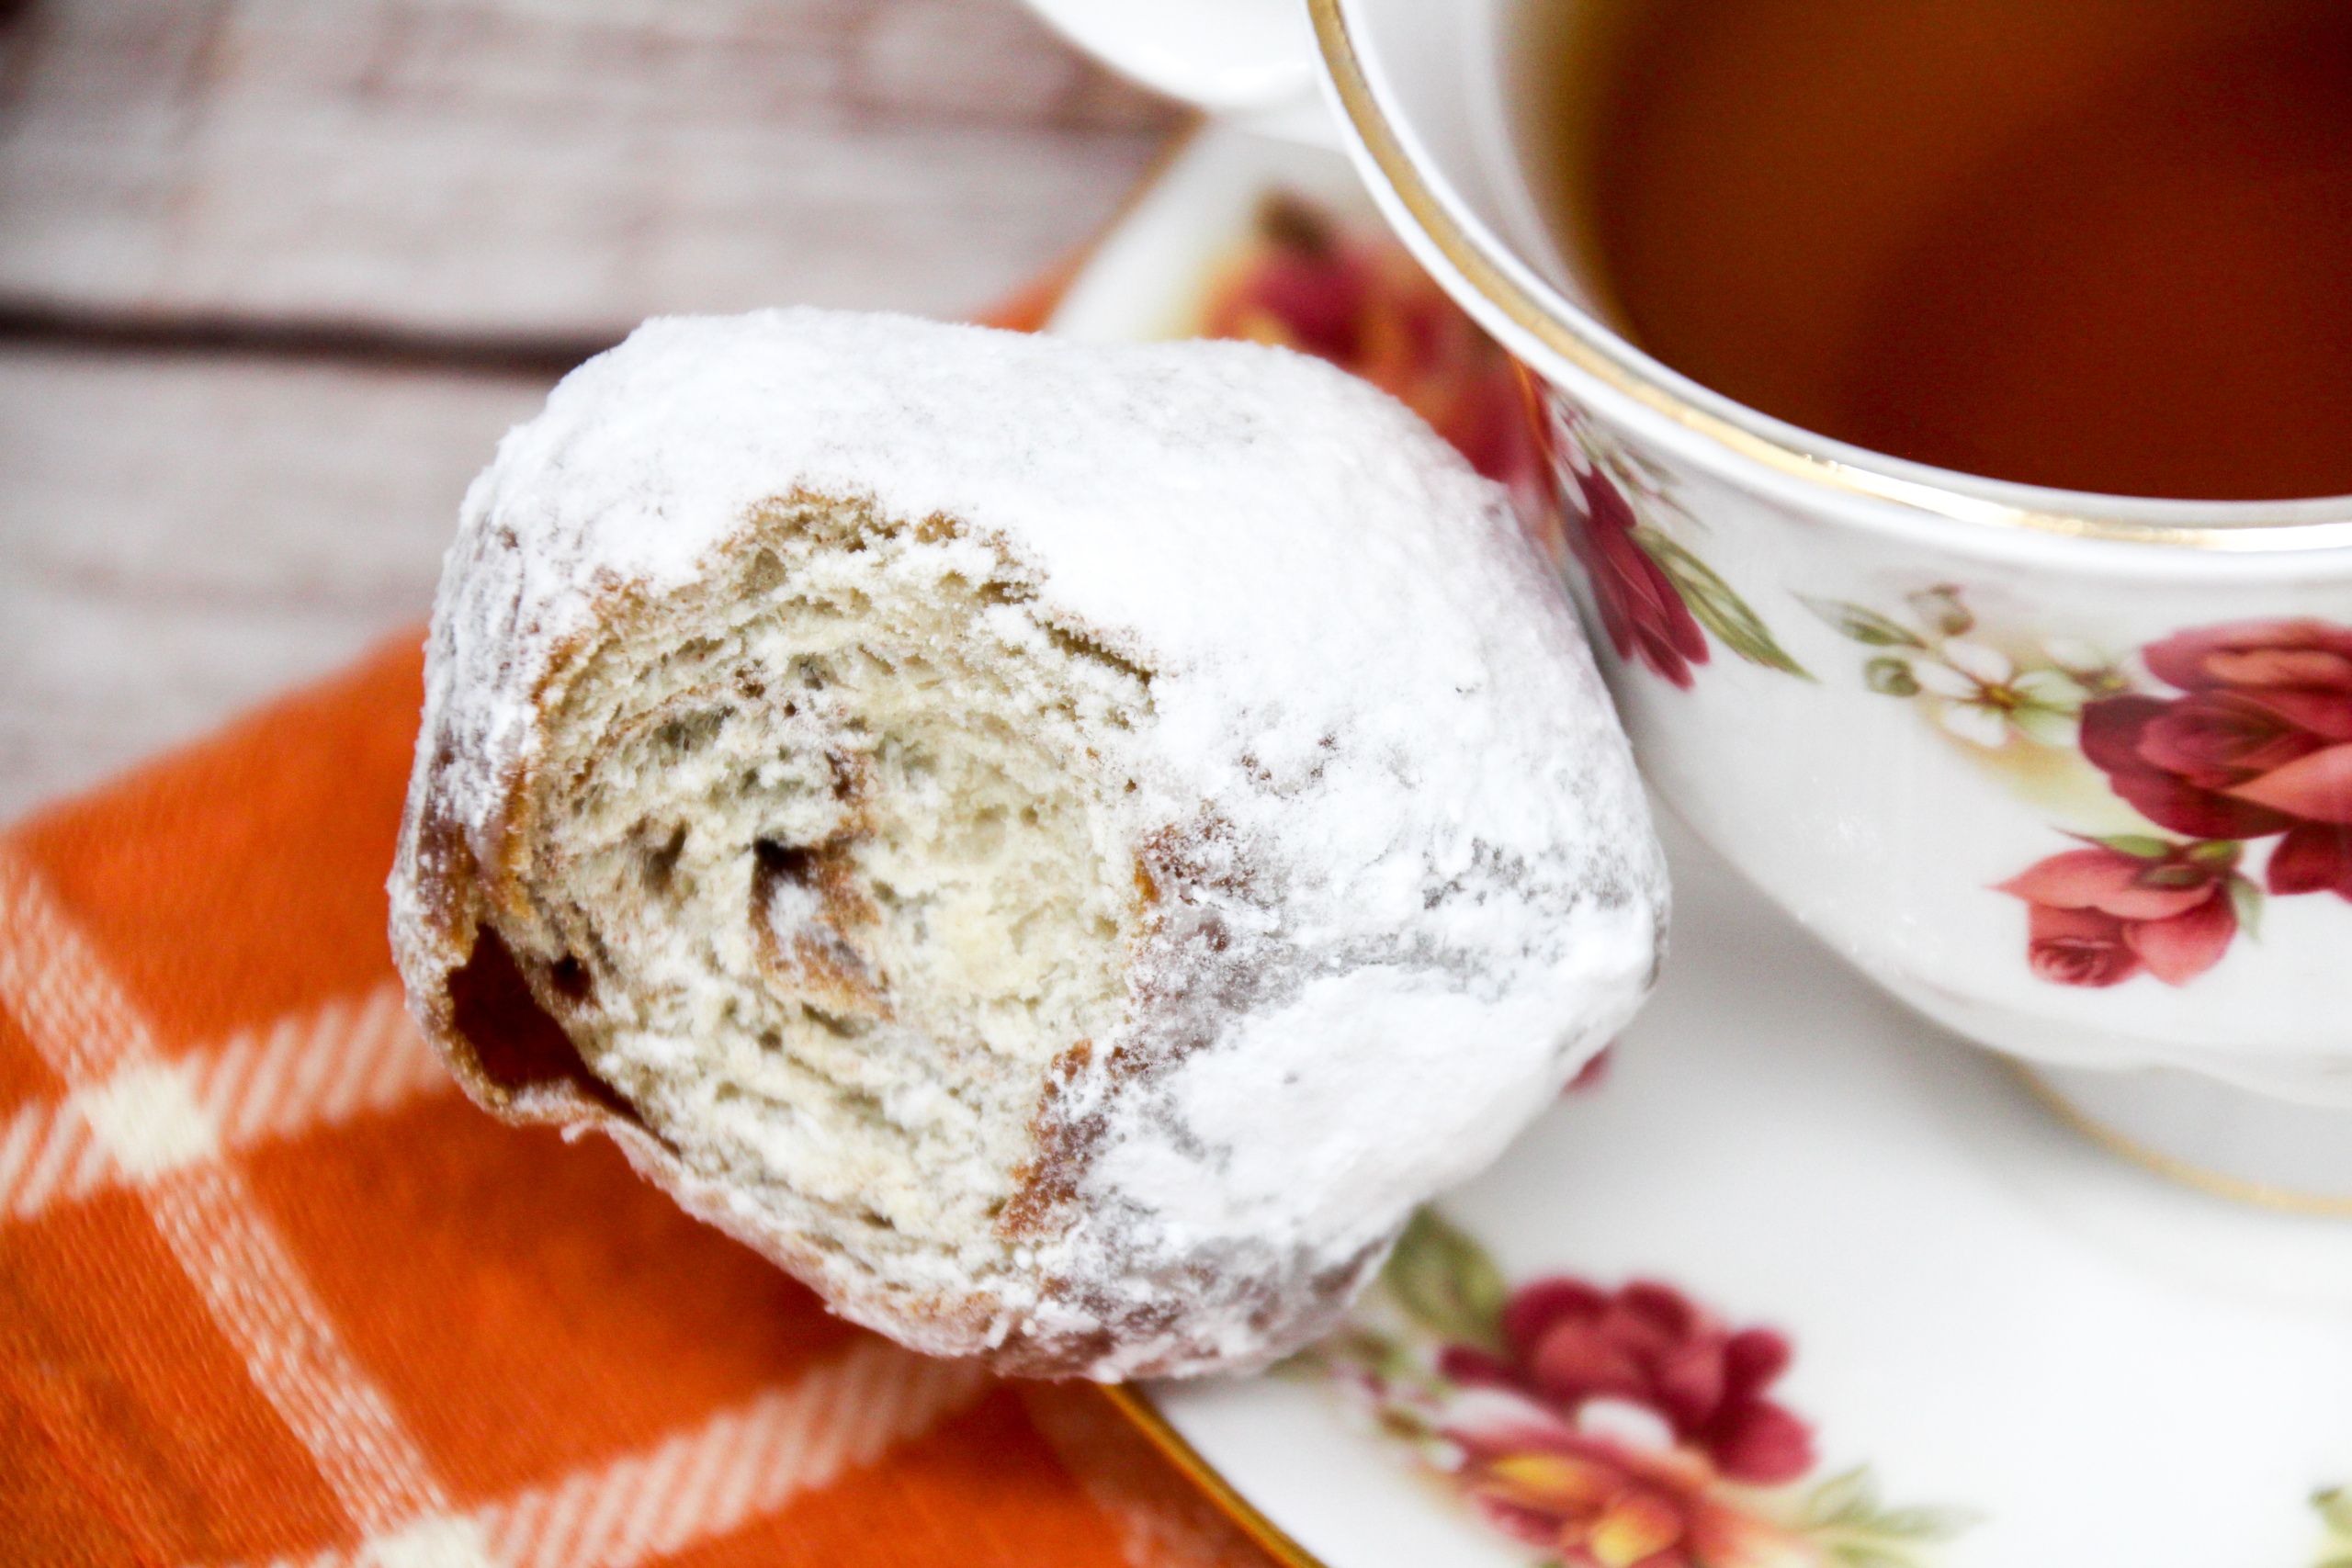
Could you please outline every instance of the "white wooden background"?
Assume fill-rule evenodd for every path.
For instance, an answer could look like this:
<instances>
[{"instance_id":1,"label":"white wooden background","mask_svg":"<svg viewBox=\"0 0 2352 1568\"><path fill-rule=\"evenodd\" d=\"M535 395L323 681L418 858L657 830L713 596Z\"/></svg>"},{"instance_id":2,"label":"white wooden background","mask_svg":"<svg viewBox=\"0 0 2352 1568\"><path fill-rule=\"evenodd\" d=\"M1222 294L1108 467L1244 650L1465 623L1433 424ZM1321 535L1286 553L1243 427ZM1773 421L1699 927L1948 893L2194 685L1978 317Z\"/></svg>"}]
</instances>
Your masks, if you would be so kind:
<instances>
[{"instance_id":1,"label":"white wooden background","mask_svg":"<svg viewBox=\"0 0 2352 1568\"><path fill-rule=\"evenodd\" d=\"M503 429L532 412L557 370L650 313L802 301L955 316L979 310L1091 235L1179 127L1175 110L1082 62L1010 0L29 0L0 23L0 821L88 784L351 656L424 612L459 493Z\"/></svg>"}]
</instances>

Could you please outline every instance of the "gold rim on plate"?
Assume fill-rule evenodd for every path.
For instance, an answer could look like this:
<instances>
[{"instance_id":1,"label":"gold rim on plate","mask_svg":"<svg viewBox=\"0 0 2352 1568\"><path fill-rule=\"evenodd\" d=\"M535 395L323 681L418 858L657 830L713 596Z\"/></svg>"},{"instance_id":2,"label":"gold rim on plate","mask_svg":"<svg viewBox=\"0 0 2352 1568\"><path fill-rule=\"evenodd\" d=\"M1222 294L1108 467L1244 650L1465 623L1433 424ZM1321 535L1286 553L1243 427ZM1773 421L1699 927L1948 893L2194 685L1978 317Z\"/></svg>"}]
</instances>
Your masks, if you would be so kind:
<instances>
[{"instance_id":1,"label":"gold rim on plate","mask_svg":"<svg viewBox=\"0 0 2352 1568\"><path fill-rule=\"evenodd\" d=\"M2120 515L2036 510L1913 479L1788 445L1694 403L1633 360L1631 348L1597 323L1555 310L1528 291L1469 233L1408 157L1396 131L1372 94L1362 57L1340 0L1307 0L1330 84L1363 149L1424 236L1464 282L1547 350L1620 393L1724 449L1790 477L1961 522L2115 542L2170 545L2241 554L2352 546L2352 517L2207 525L2148 522ZM2269 502L2204 503L2257 510ZM2312 499L2338 501L2352 513L2352 497Z\"/></svg>"},{"instance_id":2,"label":"gold rim on plate","mask_svg":"<svg viewBox=\"0 0 2352 1568\"><path fill-rule=\"evenodd\" d=\"M1125 1417L1154 1450L1184 1476L1227 1519L1285 1568L1328 1568L1256 1507L1173 1427L1147 1396L1130 1384L1103 1385L1100 1390L1113 1408Z\"/></svg>"}]
</instances>

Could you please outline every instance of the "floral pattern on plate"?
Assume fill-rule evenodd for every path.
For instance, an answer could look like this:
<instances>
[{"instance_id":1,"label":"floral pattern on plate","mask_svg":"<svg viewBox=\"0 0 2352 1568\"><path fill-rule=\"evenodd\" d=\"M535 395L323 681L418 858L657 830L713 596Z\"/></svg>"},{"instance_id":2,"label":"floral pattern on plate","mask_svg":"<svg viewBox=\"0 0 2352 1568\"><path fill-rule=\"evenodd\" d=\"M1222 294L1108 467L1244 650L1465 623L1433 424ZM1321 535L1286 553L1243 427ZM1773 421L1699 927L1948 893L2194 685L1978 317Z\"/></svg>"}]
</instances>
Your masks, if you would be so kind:
<instances>
[{"instance_id":1,"label":"floral pattern on plate","mask_svg":"<svg viewBox=\"0 0 2352 1568\"><path fill-rule=\"evenodd\" d=\"M1564 1568L1925 1568L1972 1517L1951 1509L1883 1506L1865 1468L1820 1478L1810 1425L1770 1395L1793 1352L1785 1337L1768 1327L1731 1328L1671 1286L1640 1280L1612 1289L1561 1275L1510 1288L1481 1246L1427 1208L1417 1213L1375 1286L1342 1331L1294 1360L1292 1369L1318 1374L1495 1527Z\"/></svg>"},{"instance_id":2,"label":"floral pattern on plate","mask_svg":"<svg viewBox=\"0 0 2352 1568\"><path fill-rule=\"evenodd\" d=\"M1576 411L1555 401L1548 419L1521 371L1384 231L1352 229L1305 197L1277 191L1261 201L1249 240L1213 278L1192 328L1198 335L1261 341L1316 355L1366 378L1413 408L1484 473L1510 486L1553 556L1572 550L1586 570L1601 621L1622 658L1635 659L1679 687L1692 684L1692 667L1709 662L1709 635L1745 660L1792 674L1806 674L1731 585L1673 535L1700 526L1671 495L1664 475L1605 437ZM1537 439L1550 446L1552 476L1564 505L1544 490Z\"/></svg>"},{"instance_id":3,"label":"floral pattern on plate","mask_svg":"<svg viewBox=\"0 0 2352 1568\"><path fill-rule=\"evenodd\" d=\"M2316 1568L2352 1568L2352 1488L2336 1487L2322 1491L2312 1497L2312 1502L2324 1532L2325 1539L2316 1560Z\"/></svg>"},{"instance_id":4,"label":"floral pattern on plate","mask_svg":"<svg viewBox=\"0 0 2352 1568\"><path fill-rule=\"evenodd\" d=\"M1535 461L1518 372L1509 355L1472 321L1385 231L1350 226L1319 204L1294 193L1274 191L1261 200L1248 239L1212 277L1193 326L1193 335L1268 343L1319 356L1378 386L1414 410L1483 473L1520 491L1531 481Z\"/></svg>"},{"instance_id":5,"label":"floral pattern on plate","mask_svg":"<svg viewBox=\"0 0 2352 1568\"><path fill-rule=\"evenodd\" d=\"M2147 975L2177 987L2217 964L2239 935L2257 933L2264 896L2328 892L2352 900L2352 629L2310 619L2240 623L2180 631L2136 650L2148 682L2079 639L1988 635L1953 584L1917 591L1899 617L1846 601L1804 600L1833 630L1872 649L1861 671L1870 690L1922 704L1944 732L2018 783L2037 773L2045 785L2068 767L2095 781L2109 815L2119 804L2152 831L2069 832L2081 846L2050 854L1996 886L2028 906L2027 958L2035 976L2052 984L2099 987ZM2258 882L2243 868L2251 843L2272 840Z\"/></svg>"}]
</instances>

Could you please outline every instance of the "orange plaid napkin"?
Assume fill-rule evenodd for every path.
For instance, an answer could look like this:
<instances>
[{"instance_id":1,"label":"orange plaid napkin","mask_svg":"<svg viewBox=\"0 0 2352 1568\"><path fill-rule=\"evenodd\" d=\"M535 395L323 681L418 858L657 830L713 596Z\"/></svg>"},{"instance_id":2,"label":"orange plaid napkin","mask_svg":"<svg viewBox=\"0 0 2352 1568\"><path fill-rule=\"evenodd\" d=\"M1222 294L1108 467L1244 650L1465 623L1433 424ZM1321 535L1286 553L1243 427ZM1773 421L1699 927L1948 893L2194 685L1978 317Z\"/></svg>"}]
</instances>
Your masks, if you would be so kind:
<instances>
[{"instance_id":1,"label":"orange plaid napkin","mask_svg":"<svg viewBox=\"0 0 2352 1568\"><path fill-rule=\"evenodd\" d=\"M384 892L423 697L415 635L334 679L0 838L0 1564L303 1564L307 1568L634 1568L634 1564L1265 1568L1271 1563L1091 1387L998 1382L968 1364L928 1360L830 1316L811 1294L639 1181L607 1143L499 1126L463 1100L408 1022L386 948ZM1041 321L1066 271L998 314L1007 326Z\"/></svg>"},{"instance_id":2,"label":"orange plaid napkin","mask_svg":"<svg viewBox=\"0 0 2352 1568\"><path fill-rule=\"evenodd\" d=\"M932 1565L1262 1564L1268 1561L1188 1490L1092 1389L1000 1383L965 1363L926 1360L828 1315L811 1294L638 1179L608 1144L498 1126L462 1099L409 1024L386 951L384 892L422 694L414 637L209 740L0 838L0 1561L11 1564L372 1563L390 1568L776 1564Z\"/></svg>"}]
</instances>

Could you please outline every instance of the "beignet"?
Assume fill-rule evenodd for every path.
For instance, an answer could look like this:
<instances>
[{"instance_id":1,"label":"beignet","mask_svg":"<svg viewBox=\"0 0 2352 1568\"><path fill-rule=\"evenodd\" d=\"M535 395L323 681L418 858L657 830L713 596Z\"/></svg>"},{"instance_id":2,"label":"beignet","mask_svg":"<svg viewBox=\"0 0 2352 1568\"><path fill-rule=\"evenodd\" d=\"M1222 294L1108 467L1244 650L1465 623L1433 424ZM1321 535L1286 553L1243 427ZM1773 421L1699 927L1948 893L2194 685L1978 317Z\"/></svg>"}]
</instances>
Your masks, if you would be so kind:
<instances>
[{"instance_id":1,"label":"beignet","mask_svg":"<svg viewBox=\"0 0 2352 1568\"><path fill-rule=\"evenodd\" d=\"M1565 600L1494 487L1385 395L1307 357L1240 344L1098 346L896 318L793 310L654 321L569 376L469 491L433 618L425 716L392 891L392 942L418 1020L473 1097L502 1118L603 1132L688 1209L767 1254L849 1316L917 1348L1021 1372L1110 1378L1249 1367L1329 1326L1417 1203L1483 1166L1627 1020L1652 981L1667 901L1662 863L1623 740Z\"/></svg>"}]
</instances>

